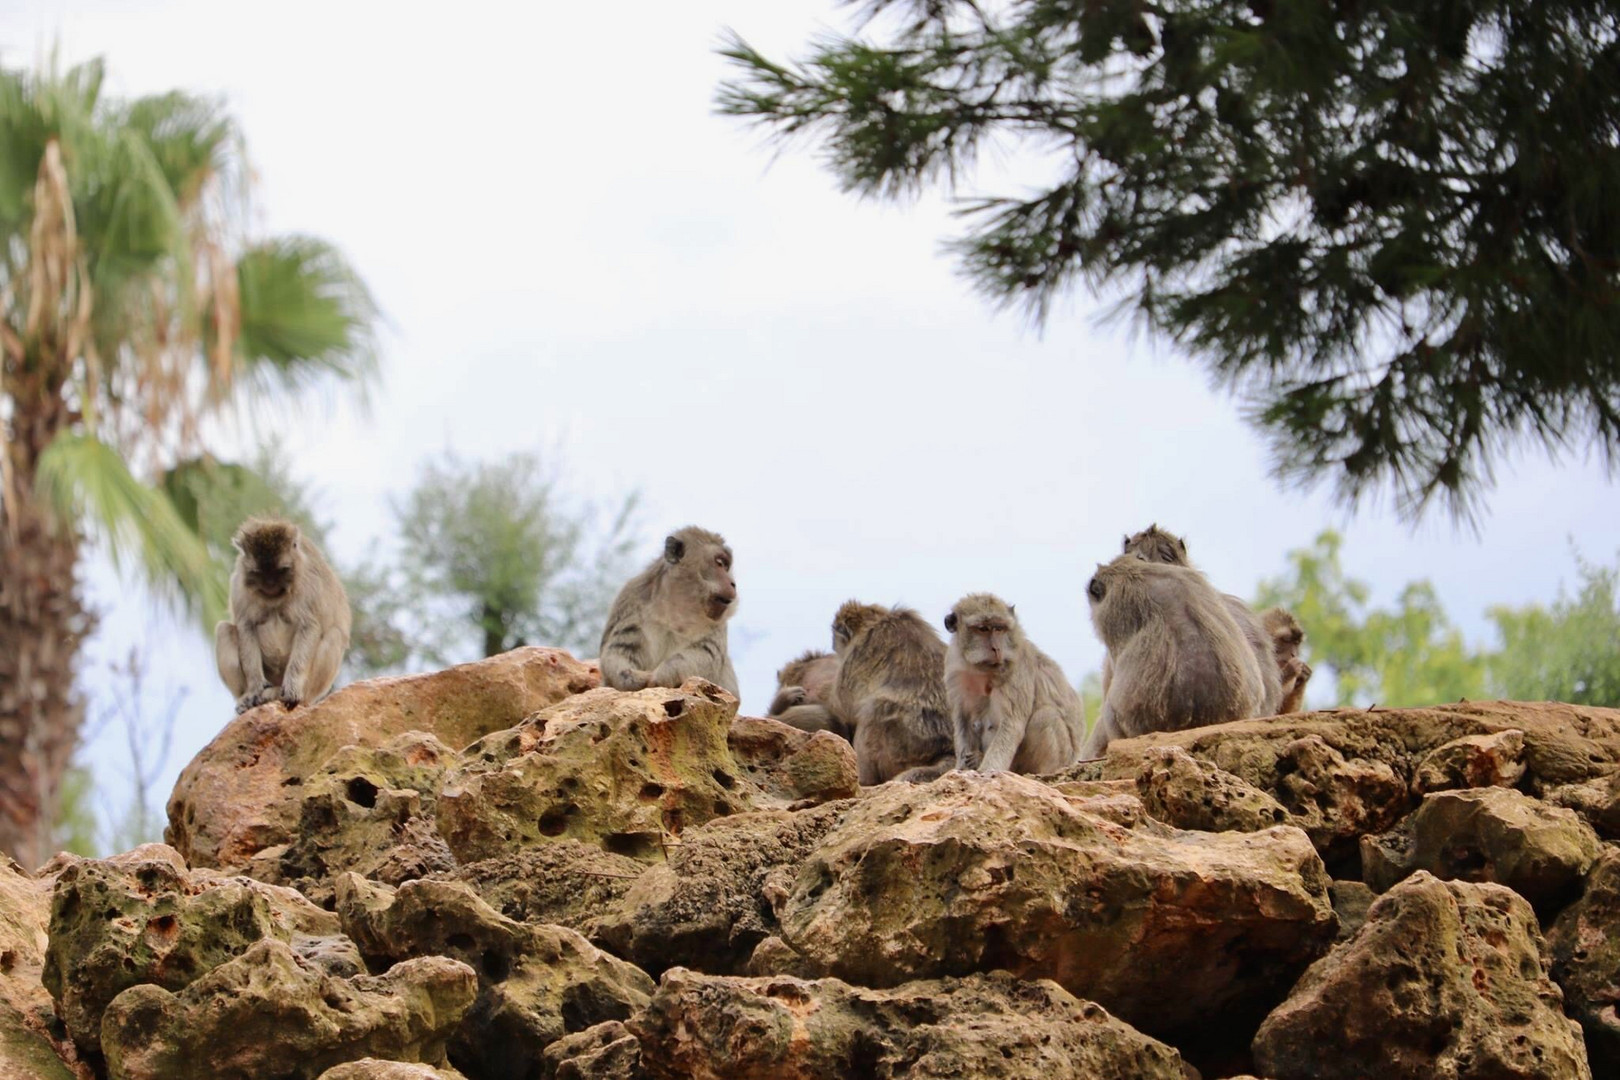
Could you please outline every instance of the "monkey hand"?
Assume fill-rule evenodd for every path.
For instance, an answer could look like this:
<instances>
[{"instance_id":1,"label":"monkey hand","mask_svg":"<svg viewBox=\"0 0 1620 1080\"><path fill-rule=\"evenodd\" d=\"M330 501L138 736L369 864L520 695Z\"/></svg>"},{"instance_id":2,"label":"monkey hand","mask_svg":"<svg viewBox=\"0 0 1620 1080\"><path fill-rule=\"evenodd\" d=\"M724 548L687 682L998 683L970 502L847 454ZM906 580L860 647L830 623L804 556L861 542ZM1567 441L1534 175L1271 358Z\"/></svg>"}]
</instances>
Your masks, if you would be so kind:
<instances>
[{"instance_id":1,"label":"monkey hand","mask_svg":"<svg viewBox=\"0 0 1620 1080\"><path fill-rule=\"evenodd\" d=\"M237 700L236 707L237 715L270 701L281 699L281 692L280 688L267 685L246 694Z\"/></svg>"},{"instance_id":2,"label":"monkey hand","mask_svg":"<svg viewBox=\"0 0 1620 1080\"><path fill-rule=\"evenodd\" d=\"M628 667L621 672L619 680L623 690L632 691L644 689L651 683L653 673L640 669Z\"/></svg>"},{"instance_id":3,"label":"monkey hand","mask_svg":"<svg viewBox=\"0 0 1620 1080\"><path fill-rule=\"evenodd\" d=\"M279 695L279 699L284 707L288 710L296 709L302 702L302 698L301 694L288 692L284 690Z\"/></svg>"}]
</instances>

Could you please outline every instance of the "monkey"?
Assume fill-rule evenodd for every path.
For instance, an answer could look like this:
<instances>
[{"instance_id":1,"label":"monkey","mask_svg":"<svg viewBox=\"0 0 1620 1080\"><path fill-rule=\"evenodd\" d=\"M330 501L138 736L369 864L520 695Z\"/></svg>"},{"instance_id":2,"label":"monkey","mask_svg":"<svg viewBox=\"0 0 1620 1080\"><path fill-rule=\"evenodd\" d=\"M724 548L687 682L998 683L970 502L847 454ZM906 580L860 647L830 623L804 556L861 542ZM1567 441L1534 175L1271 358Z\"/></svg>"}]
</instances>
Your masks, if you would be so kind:
<instances>
[{"instance_id":1,"label":"monkey","mask_svg":"<svg viewBox=\"0 0 1620 1080\"><path fill-rule=\"evenodd\" d=\"M836 655L817 650L809 650L778 671L778 691L767 713L770 717L807 731L828 730L849 740L851 733L848 725L832 711L831 702L838 676L838 660Z\"/></svg>"},{"instance_id":2,"label":"monkey","mask_svg":"<svg viewBox=\"0 0 1620 1080\"><path fill-rule=\"evenodd\" d=\"M1245 639L1260 660L1265 688L1264 702L1258 715L1276 715L1290 710L1283 708L1286 680L1298 677L1298 666L1286 664L1282 656L1283 648L1276 640L1265 615L1257 615L1245 601L1233 594L1222 594L1222 598L1243 632ZM1155 524L1124 539L1122 553L1161 564L1191 567L1186 544L1183 539L1161 529ZM1289 612L1273 608L1297 630L1303 642L1303 631ZM1297 657L1298 647L1296 643L1292 656ZM1302 698L1303 684L1298 688ZM1104 672L1105 684L1109 674Z\"/></svg>"},{"instance_id":3,"label":"monkey","mask_svg":"<svg viewBox=\"0 0 1620 1080\"><path fill-rule=\"evenodd\" d=\"M1260 614L1261 621L1273 641L1276 659L1281 679L1282 699L1277 709L1279 715L1301 711L1306 686L1313 672L1312 667L1299 656L1305 634L1296 618L1284 608L1273 606Z\"/></svg>"},{"instance_id":4,"label":"monkey","mask_svg":"<svg viewBox=\"0 0 1620 1080\"><path fill-rule=\"evenodd\" d=\"M689 677L700 676L738 696L739 684L729 656L727 621L736 611L738 595L732 572L733 554L721 535L690 525L666 536L663 554L623 586L612 604L601 640L599 653L603 682L616 690L631 691L653 686L676 687Z\"/></svg>"},{"instance_id":5,"label":"monkey","mask_svg":"<svg viewBox=\"0 0 1620 1080\"><path fill-rule=\"evenodd\" d=\"M318 700L331 690L350 640L352 614L344 587L316 545L293 522L272 518L250 518L239 527L231 542L238 553L230 579L230 619L217 624L215 645L217 670L236 700L237 714L276 699L288 708Z\"/></svg>"},{"instance_id":6,"label":"monkey","mask_svg":"<svg viewBox=\"0 0 1620 1080\"><path fill-rule=\"evenodd\" d=\"M833 646L839 662L833 709L852 729L860 782L867 786L895 779L916 782L933 779L955 766L955 751L944 687L945 644L917 611L902 607L889 608L850 600L840 607L833 621Z\"/></svg>"},{"instance_id":7,"label":"monkey","mask_svg":"<svg viewBox=\"0 0 1620 1080\"><path fill-rule=\"evenodd\" d=\"M979 593L961 598L944 618L945 629L952 635L945 661L946 696L955 726L956 768L1049 775L1075 762L1086 732L1083 701L1057 664L1024 636L1013 607L992 594Z\"/></svg>"},{"instance_id":8,"label":"monkey","mask_svg":"<svg viewBox=\"0 0 1620 1080\"><path fill-rule=\"evenodd\" d=\"M1081 752L1084 758L1098 757L1112 740L1153 731L1178 730L1266 714L1264 668L1276 669L1273 656L1257 657L1221 594L1194 568L1142 560L1134 555L1122 555L1098 569L1086 588L1094 628L1106 648L1111 672L1098 720Z\"/></svg>"}]
</instances>

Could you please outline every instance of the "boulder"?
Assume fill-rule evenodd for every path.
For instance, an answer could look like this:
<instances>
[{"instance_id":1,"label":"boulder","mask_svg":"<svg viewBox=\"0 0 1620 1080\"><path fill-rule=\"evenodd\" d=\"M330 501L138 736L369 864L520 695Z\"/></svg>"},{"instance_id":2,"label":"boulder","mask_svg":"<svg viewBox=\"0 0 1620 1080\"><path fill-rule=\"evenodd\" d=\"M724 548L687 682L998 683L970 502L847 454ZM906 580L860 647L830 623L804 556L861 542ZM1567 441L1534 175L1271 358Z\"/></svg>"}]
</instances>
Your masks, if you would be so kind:
<instances>
[{"instance_id":1,"label":"boulder","mask_svg":"<svg viewBox=\"0 0 1620 1080\"><path fill-rule=\"evenodd\" d=\"M104 1010L121 992L139 983L177 991L268 938L285 944L340 975L359 971L359 955L340 936L339 920L293 890L207 871L188 871L174 849L152 843L111 859L78 861L61 870L52 893L48 943L42 976L69 1034L82 1052L95 1053L100 1042Z\"/></svg>"},{"instance_id":2,"label":"boulder","mask_svg":"<svg viewBox=\"0 0 1620 1080\"><path fill-rule=\"evenodd\" d=\"M1141 1034L1094 1003L1076 999L1050 980L1021 981L1003 972L909 983L893 989L864 989L833 979L807 980L789 977L744 978L705 975L677 968L666 973L649 1008L626 1026L639 1037L641 1062L648 1075L667 1080L713 1080L750 1076L778 1080L842 1080L846 1078L971 1077L986 1080L1051 1080L1055 1077L1128 1077L1132 1080L1186 1080L1195 1076L1174 1049Z\"/></svg>"},{"instance_id":3,"label":"boulder","mask_svg":"<svg viewBox=\"0 0 1620 1080\"><path fill-rule=\"evenodd\" d=\"M1335 880L1330 884L1330 895L1335 912L1339 920L1339 927L1336 942L1343 942L1355 934L1366 921L1367 913L1377 894L1363 882L1357 881Z\"/></svg>"},{"instance_id":4,"label":"boulder","mask_svg":"<svg viewBox=\"0 0 1620 1080\"><path fill-rule=\"evenodd\" d=\"M754 807L795 809L855 796L859 791L859 776L854 751L849 741L826 731L810 733L773 719L738 717L732 722L726 740L732 756L758 791L753 800Z\"/></svg>"},{"instance_id":5,"label":"boulder","mask_svg":"<svg viewBox=\"0 0 1620 1080\"><path fill-rule=\"evenodd\" d=\"M465 1080L463 1074L451 1068L438 1068L421 1064L410 1064L373 1058L366 1058L333 1067L320 1075L319 1080Z\"/></svg>"},{"instance_id":6,"label":"boulder","mask_svg":"<svg viewBox=\"0 0 1620 1080\"><path fill-rule=\"evenodd\" d=\"M1579 783L1558 786L1547 791L1543 797L1547 803L1576 810L1602 838L1611 842L1620 842L1620 771L1606 776Z\"/></svg>"},{"instance_id":7,"label":"boulder","mask_svg":"<svg viewBox=\"0 0 1620 1080\"><path fill-rule=\"evenodd\" d=\"M581 841L563 840L552 843L524 848L512 854L471 863L451 873L434 875L436 879L464 881L488 904L507 917L522 922L540 922L565 926L583 932L615 904L648 867L645 863Z\"/></svg>"},{"instance_id":8,"label":"boulder","mask_svg":"<svg viewBox=\"0 0 1620 1080\"><path fill-rule=\"evenodd\" d=\"M88 1080L90 1073L55 1015L53 1000L41 982L48 941L47 933L52 878L31 876L12 860L0 854L0 1079L37 1077L43 1080L70 1080L81 1076Z\"/></svg>"},{"instance_id":9,"label":"boulder","mask_svg":"<svg viewBox=\"0 0 1620 1080\"><path fill-rule=\"evenodd\" d=\"M345 746L380 747L406 732L424 732L457 749L568 697L599 686L599 670L556 649L525 647L488 659L429 674L378 679L352 684L315 704L290 710L273 702L237 716L182 772L169 801L167 839L192 866L242 870L263 850L290 843L297 834L304 802L299 788Z\"/></svg>"},{"instance_id":10,"label":"boulder","mask_svg":"<svg viewBox=\"0 0 1620 1080\"><path fill-rule=\"evenodd\" d=\"M678 689L654 688L632 693L603 689L579 695L469 746L439 795L438 825L455 856L464 863L511 854L527 846L575 838L642 861L661 861L670 840L710 819L750 809L754 790L729 748L727 739L737 700L718 686L694 678Z\"/></svg>"},{"instance_id":11,"label":"boulder","mask_svg":"<svg viewBox=\"0 0 1620 1080\"><path fill-rule=\"evenodd\" d=\"M1584 895L1561 914L1547 932L1552 976L1564 991L1566 1010L1581 1023L1593 1073L1600 1077L1620 1076L1620 850L1607 846L1587 879Z\"/></svg>"},{"instance_id":12,"label":"boulder","mask_svg":"<svg viewBox=\"0 0 1620 1080\"><path fill-rule=\"evenodd\" d=\"M1195 1031L1228 1036L1237 1017L1259 1018L1330 943L1336 930L1324 866L1302 831L1291 827L1217 834L1174 830L1153 821L1129 829L1090 811L1087 803L1023 775L954 772L928 785L883 785L852 805L810 855L766 883L781 940L821 973L880 988L911 980L1002 969L1024 978L1051 978L1077 996L1090 998L1148 1033L1165 1037Z\"/></svg>"},{"instance_id":13,"label":"boulder","mask_svg":"<svg viewBox=\"0 0 1620 1080\"><path fill-rule=\"evenodd\" d=\"M544 1052L542 1074L554 1080L642 1080L647 1076L640 1064L640 1042L620 1021L608 1021L564 1037L551 1044Z\"/></svg>"},{"instance_id":14,"label":"boulder","mask_svg":"<svg viewBox=\"0 0 1620 1080\"><path fill-rule=\"evenodd\" d=\"M1276 799L1241 778L1194 756L1178 746L1149 746L1105 758L1104 778L1131 780L1147 814L1179 829L1210 831L1255 831L1290 822L1288 812Z\"/></svg>"},{"instance_id":15,"label":"boulder","mask_svg":"<svg viewBox=\"0 0 1620 1080\"><path fill-rule=\"evenodd\" d=\"M1526 773L1524 731L1508 729L1487 734L1466 736L1450 741L1431 751L1418 762L1413 777L1413 787L1416 794L1463 788L1478 788L1496 786L1513 787Z\"/></svg>"},{"instance_id":16,"label":"boulder","mask_svg":"<svg viewBox=\"0 0 1620 1080\"><path fill-rule=\"evenodd\" d=\"M1391 889L1370 907L1365 925L1351 939L1311 966L1288 997L1262 1024L1252 1044L1257 1071L1273 1080L1510 1080L1583 1080L1591 1076L1577 1024L1563 1016L1560 990L1546 974L1542 942L1533 910L1519 894L1498 885L1442 881L1421 871Z\"/></svg>"},{"instance_id":17,"label":"boulder","mask_svg":"<svg viewBox=\"0 0 1620 1080\"><path fill-rule=\"evenodd\" d=\"M668 967L680 965L715 973L742 973L756 946L779 929L768 898L767 882L774 872L800 867L852 804L846 801L797 812L759 811L717 819L687 832L666 863L649 868L595 924L591 937L656 976Z\"/></svg>"},{"instance_id":18,"label":"boulder","mask_svg":"<svg viewBox=\"0 0 1620 1080\"><path fill-rule=\"evenodd\" d=\"M478 999L449 1043L451 1060L473 1075L523 1080L538 1080L543 1048L561 1036L607 1020L623 1020L647 1003L654 982L639 969L598 949L574 931L558 926L520 923L502 916L482 901L462 882L413 880L396 890L349 873L336 882L337 908L345 928L373 969L382 970L412 957L447 956L467 963L478 975Z\"/></svg>"},{"instance_id":19,"label":"boulder","mask_svg":"<svg viewBox=\"0 0 1620 1080\"><path fill-rule=\"evenodd\" d=\"M456 755L430 733L407 732L378 747L345 746L300 786L302 802L296 831L290 843L265 849L253 858L248 871L257 879L293 886L323 906L331 900L333 878L348 871L392 885L454 869L455 861L434 824L434 807L443 776Z\"/></svg>"},{"instance_id":20,"label":"boulder","mask_svg":"<svg viewBox=\"0 0 1620 1080\"><path fill-rule=\"evenodd\" d=\"M1555 910L1577 893L1582 879L1599 854L1600 842L1592 829L1571 810L1549 806L1512 789L1493 787L1430 793L1418 809L1393 832L1361 839L1364 880L1378 893L1420 868L1440 878L1500 883L1514 890L1540 908Z\"/></svg>"},{"instance_id":21,"label":"boulder","mask_svg":"<svg viewBox=\"0 0 1620 1080\"><path fill-rule=\"evenodd\" d=\"M476 999L477 979L464 963L438 956L404 961L381 976L336 977L301 959L286 943L268 938L176 993L147 982L123 991L107 1008L100 1033L110 1080L186 1080L206 1076L214 1080L312 1080L334 1065L369 1057L405 1062L444 1063L444 1043Z\"/></svg>"},{"instance_id":22,"label":"boulder","mask_svg":"<svg viewBox=\"0 0 1620 1080\"><path fill-rule=\"evenodd\" d=\"M1336 875L1358 877L1359 839L1363 834L1388 830L1417 806L1413 780L1419 765L1433 752L1461 738L1519 732L1523 738L1524 784L1531 794L1608 775L1620 767L1620 710L1535 702L1466 702L1431 708L1391 710L1343 709L1237 722L1117 741L1109 745L1107 757L1133 756L1150 746L1179 746L1275 797L1290 814L1289 823L1305 829Z\"/></svg>"}]
</instances>

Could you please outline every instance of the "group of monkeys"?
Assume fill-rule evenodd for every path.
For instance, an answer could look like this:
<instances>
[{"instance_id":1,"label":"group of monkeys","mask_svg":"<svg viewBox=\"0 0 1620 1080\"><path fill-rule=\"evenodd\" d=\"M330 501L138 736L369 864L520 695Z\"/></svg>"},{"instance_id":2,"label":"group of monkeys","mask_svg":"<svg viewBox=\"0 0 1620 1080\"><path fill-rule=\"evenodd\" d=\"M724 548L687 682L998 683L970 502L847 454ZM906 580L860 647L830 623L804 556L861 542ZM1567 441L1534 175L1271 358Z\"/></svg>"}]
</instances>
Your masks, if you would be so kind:
<instances>
[{"instance_id":1,"label":"group of monkeys","mask_svg":"<svg viewBox=\"0 0 1620 1080\"><path fill-rule=\"evenodd\" d=\"M862 784L929 780L955 768L1045 774L1100 754L1112 739L1299 710L1312 669L1299 657L1305 634L1292 614L1279 607L1256 613L1238 597L1220 593L1189 562L1185 542L1155 525L1125 538L1120 556L1098 567L1087 588L1093 626L1108 650L1103 664L1101 712L1088 738L1083 700L1057 664L1024 636L1013 606L988 593L969 594L944 617L948 645L915 610L848 601L832 619L832 653L811 650L782 668L769 715L806 731L832 731L853 743ZM679 684L697 675L739 693L727 646L726 622L737 606L732 552L720 535L690 526L666 537L664 554L623 587L610 610L599 653L604 683L621 691Z\"/></svg>"},{"instance_id":2,"label":"group of monkeys","mask_svg":"<svg viewBox=\"0 0 1620 1080\"><path fill-rule=\"evenodd\" d=\"M964 596L944 618L948 645L915 610L848 601L832 620L832 652L808 651L782 668L769 715L803 730L832 732L852 742L862 784L929 780L955 768L1045 774L1100 754L1114 738L1298 711L1312 670L1299 656L1305 634L1292 614L1279 607L1256 613L1238 597L1220 593L1190 564L1183 540L1154 526L1125 538L1120 556L1099 566L1087 587L1092 622L1107 651L1102 669L1102 709L1088 736L1083 700L1059 666L1024 636L1013 606L986 592ZM233 540L237 555L230 582L230 618L216 627L216 662L239 713L272 700L292 708L329 692L348 646L352 615L343 586L316 546L290 521L257 517L242 524ZM739 694L729 654L727 624L738 602L731 549L719 534L689 526L667 536L662 555L622 587L610 610L599 650L603 682L620 691L676 686L696 675Z\"/></svg>"}]
</instances>

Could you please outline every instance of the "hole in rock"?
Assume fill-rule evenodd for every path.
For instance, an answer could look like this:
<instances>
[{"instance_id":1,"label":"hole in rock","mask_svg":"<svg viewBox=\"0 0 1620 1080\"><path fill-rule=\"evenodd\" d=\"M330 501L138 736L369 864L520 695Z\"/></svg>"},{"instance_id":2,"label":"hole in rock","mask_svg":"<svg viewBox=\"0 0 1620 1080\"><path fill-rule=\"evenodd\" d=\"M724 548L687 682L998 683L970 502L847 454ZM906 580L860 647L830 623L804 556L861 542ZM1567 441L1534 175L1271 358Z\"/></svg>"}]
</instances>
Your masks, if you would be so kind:
<instances>
[{"instance_id":1,"label":"hole in rock","mask_svg":"<svg viewBox=\"0 0 1620 1080\"><path fill-rule=\"evenodd\" d=\"M377 786L363 777L354 777L347 782L346 789L346 799L364 808L371 808L375 806L379 790Z\"/></svg>"}]
</instances>

